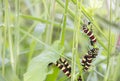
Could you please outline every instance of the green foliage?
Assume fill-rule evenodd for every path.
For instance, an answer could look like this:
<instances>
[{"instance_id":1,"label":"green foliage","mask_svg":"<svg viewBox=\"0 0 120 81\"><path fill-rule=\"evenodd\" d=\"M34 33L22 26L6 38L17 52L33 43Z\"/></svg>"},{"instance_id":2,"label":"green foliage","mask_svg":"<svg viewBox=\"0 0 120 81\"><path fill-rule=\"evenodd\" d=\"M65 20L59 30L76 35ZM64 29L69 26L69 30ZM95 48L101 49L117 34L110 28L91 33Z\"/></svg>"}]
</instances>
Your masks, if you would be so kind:
<instances>
[{"instance_id":1,"label":"green foliage","mask_svg":"<svg viewBox=\"0 0 120 81\"><path fill-rule=\"evenodd\" d=\"M120 10L120 1L118 0L61 0L6 0L0 0L0 81L70 81L57 67L53 65L49 66L49 63L54 63L60 58L58 57L63 57L67 59L71 63L72 67L72 74L71 81L75 80L79 73L82 75L83 81L120 81L120 73L119 71L120 67L119 62L120 64L120 46L118 43L120 32L119 34L120 28L120 18L119 14ZM88 38L82 31L82 24L88 22L89 20L92 24L92 28L96 38L97 38L97 43L96 45L99 49L99 53L98 57L94 61L91 68L88 72L83 72L81 67L80 61L85 53L91 48L90 43Z\"/></svg>"},{"instance_id":2,"label":"green foliage","mask_svg":"<svg viewBox=\"0 0 120 81\"><path fill-rule=\"evenodd\" d=\"M56 81L57 79L57 77L59 73L59 69L56 67L52 67L51 66L52 70L51 72L53 73L48 74L47 79L46 77L46 81Z\"/></svg>"},{"instance_id":3,"label":"green foliage","mask_svg":"<svg viewBox=\"0 0 120 81\"><path fill-rule=\"evenodd\" d=\"M37 81L44 81L45 80L47 75L48 75L48 68L50 63L55 63L60 57L60 55L63 51L62 47L61 49L59 45L60 43L59 42L55 42L53 46L50 48L55 48L55 50L57 50L59 54L58 54L55 52L48 50L43 51L41 54L33 58L30 63L28 67L27 71L24 75L24 81L34 81L32 80Z\"/></svg>"}]
</instances>

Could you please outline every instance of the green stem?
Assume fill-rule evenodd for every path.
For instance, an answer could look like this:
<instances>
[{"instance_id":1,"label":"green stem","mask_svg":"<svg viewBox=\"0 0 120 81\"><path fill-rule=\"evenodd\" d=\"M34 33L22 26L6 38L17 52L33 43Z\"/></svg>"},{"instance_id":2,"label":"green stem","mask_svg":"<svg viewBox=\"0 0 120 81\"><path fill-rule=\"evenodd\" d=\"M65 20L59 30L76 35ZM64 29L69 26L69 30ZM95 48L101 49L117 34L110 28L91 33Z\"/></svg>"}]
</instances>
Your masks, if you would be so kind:
<instances>
[{"instance_id":1,"label":"green stem","mask_svg":"<svg viewBox=\"0 0 120 81\"><path fill-rule=\"evenodd\" d=\"M54 16L55 12L54 14L55 10L55 0L49 0L49 4L50 6L47 7L48 10L50 7L50 11L47 11L50 13L47 13L51 15L48 15L48 20L51 20L52 22L50 25L50 27L48 27L49 25L47 27L46 38L46 42L49 44L51 44L52 38L53 29L54 23ZM53 5L51 5L51 4L52 4Z\"/></svg>"},{"instance_id":2,"label":"green stem","mask_svg":"<svg viewBox=\"0 0 120 81\"><path fill-rule=\"evenodd\" d=\"M111 24L109 28L108 26L108 44L107 57L107 64L106 75L104 81L109 81L109 79L110 81L109 76L111 65L110 61L109 63L110 59L111 47ZM112 4L111 0L110 1L110 14L109 18L110 20L110 24L112 21Z\"/></svg>"},{"instance_id":3,"label":"green stem","mask_svg":"<svg viewBox=\"0 0 120 81\"><path fill-rule=\"evenodd\" d=\"M29 33L33 31L36 26L36 23L35 23L28 29L27 33L28 31ZM26 34L20 38L19 42L20 44L23 40L24 42L24 39L28 37L27 36ZM20 27L23 28L25 27Z\"/></svg>"},{"instance_id":4,"label":"green stem","mask_svg":"<svg viewBox=\"0 0 120 81\"><path fill-rule=\"evenodd\" d=\"M79 30L80 30L80 23L79 23L80 22L80 17L82 16L80 14L81 11L80 11L80 6L78 4L76 5L76 16L74 20L76 21L74 22L73 47L72 47L72 77L71 77L71 81L75 81L75 75L76 75L75 69L76 70L76 63L79 63L79 55L78 55L78 39L79 39ZM81 69L79 68L79 69ZM77 1L78 2L78 1ZM80 66L79 66L80 67Z\"/></svg>"},{"instance_id":5,"label":"green stem","mask_svg":"<svg viewBox=\"0 0 120 81\"><path fill-rule=\"evenodd\" d=\"M53 25L59 27L59 23L55 22L54 23L52 22L51 21L42 19L28 15L25 15L21 14L20 16L23 18L33 20L43 22L41 23L52 24L53 23ZM68 26L67 28L69 28Z\"/></svg>"},{"instance_id":6,"label":"green stem","mask_svg":"<svg viewBox=\"0 0 120 81\"><path fill-rule=\"evenodd\" d=\"M74 19L75 15L74 13L71 9L70 10L68 6L67 10L68 8L68 13L70 13L70 14ZM58 2L60 6L64 8L65 8L65 7L64 3L60 0L56 0L57 2L57 4Z\"/></svg>"},{"instance_id":7,"label":"green stem","mask_svg":"<svg viewBox=\"0 0 120 81\"><path fill-rule=\"evenodd\" d=\"M19 68L19 65L18 66L18 68L17 66L17 64L19 64L19 59L18 55L19 55L20 52L19 47L19 43L20 39L19 41L20 37L19 39L20 36L19 31L20 33L19 28L19 9L20 11L19 6L20 8L19 4L19 0L16 0L15 3L15 9L16 13L14 14L16 14L15 19L15 37L14 41L15 39L14 48L15 46L14 53L15 64L16 62L15 67L15 71L16 69L17 71L16 66L18 69ZM18 71L18 73L19 73L19 72Z\"/></svg>"},{"instance_id":8,"label":"green stem","mask_svg":"<svg viewBox=\"0 0 120 81\"><path fill-rule=\"evenodd\" d=\"M108 26L108 34L109 32L108 41L108 56L107 65L107 69L109 65L110 52L111 50L111 24L109 28ZM111 0L110 1L110 17L109 17L110 19L110 23L113 21L111 20L112 18L111 19L112 15L112 4Z\"/></svg>"},{"instance_id":9,"label":"green stem","mask_svg":"<svg viewBox=\"0 0 120 81\"><path fill-rule=\"evenodd\" d=\"M68 7L69 0L66 0L65 5L65 10L63 23L61 34L61 46L64 46L65 36L66 23L66 19L67 15Z\"/></svg>"},{"instance_id":10,"label":"green stem","mask_svg":"<svg viewBox=\"0 0 120 81\"><path fill-rule=\"evenodd\" d=\"M5 0L5 22L6 28L8 31L7 36L8 34L8 38L9 48L10 54L10 58L12 69L14 72L16 68L15 65L15 61L13 51L13 47L12 38L11 34L12 35L10 27L9 28L10 23L9 16L10 10L8 9L10 9L8 0Z\"/></svg>"},{"instance_id":11,"label":"green stem","mask_svg":"<svg viewBox=\"0 0 120 81\"><path fill-rule=\"evenodd\" d=\"M8 40L9 46L10 55L10 59L12 70L15 71L15 64L13 52L13 47L12 44L13 46L12 40L12 38L11 34L12 36L11 31L9 26L10 24L9 16L10 10L9 12L10 7L9 9L9 4L8 0L4 0L5 10L5 25L4 30L5 28L4 33L4 41L3 54L3 59L6 59L5 58L6 48L6 41ZM5 64L4 61L5 60L3 60L4 65ZM6 68L4 66L3 64L3 68ZM8 37L8 38L7 40L7 35ZM8 33L7 34L7 32L8 32ZM4 73L4 72L3 71L3 73Z\"/></svg>"},{"instance_id":12,"label":"green stem","mask_svg":"<svg viewBox=\"0 0 120 81\"><path fill-rule=\"evenodd\" d=\"M2 61L2 74L4 77L5 73L5 58L6 46L6 31L7 33L6 28L7 27L3 26L3 52L1 53ZM6 3L2 0L1 3L2 3L2 7L3 11L2 9L3 13L3 19L2 19L5 24L5 15L4 6L5 8L4 3Z\"/></svg>"}]
</instances>

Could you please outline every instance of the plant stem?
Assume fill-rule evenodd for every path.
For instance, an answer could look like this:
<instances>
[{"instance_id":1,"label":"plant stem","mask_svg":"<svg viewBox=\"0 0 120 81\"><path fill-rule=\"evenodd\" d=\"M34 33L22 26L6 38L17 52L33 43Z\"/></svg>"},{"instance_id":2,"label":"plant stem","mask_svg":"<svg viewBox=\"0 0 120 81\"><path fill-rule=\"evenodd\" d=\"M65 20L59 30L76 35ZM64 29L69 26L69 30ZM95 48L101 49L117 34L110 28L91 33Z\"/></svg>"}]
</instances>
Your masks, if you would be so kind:
<instances>
[{"instance_id":1,"label":"plant stem","mask_svg":"<svg viewBox=\"0 0 120 81\"><path fill-rule=\"evenodd\" d=\"M20 10L19 8L21 7L19 6L19 0L17 0L15 1L15 11L17 12L15 14L16 16L15 16L15 38L14 41L16 42L14 44L15 49L14 49L14 58L15 58L15 69L17 71L17 68L19 68L19 65L18 65L19 64L19 57L18 57L20 52L20 49L19 49L19 43L20 43L20 33L19 33L20 31L19 31L20 29L19 29L19 10ZM16 68L16 67L18 67ZM18 70L19 71L19 70ZM19 72L18 72L19 73Z\"/></svg>"},{"instance_id":2,"label":"plant stem","mask_svg":"<svg viewBox=\"0 0 120 81\"><path fill-rule=\"evenodd\" d=\"M76 5L76 15L74 20L76 21L74 22L73 47L72 47L72 77L71 77L71 81L75 81L75 75L76 75L75 69L76 69L76 63L79 63L79 55L78 55L78 39L79 39L79 32L81 32L79 31L80 30L80 23L79 22L80 22L80 17L82 16L80 15L80 6L78 4ZM77 3L78 3L78 0L77 0ZM79 68L79 69L81 69ZM80 66L79 66L80 67Z\"/></svg>"},{"instance_id":3,"label":"plant stem","mask_svg":"<svg viewBox=\"0 0 120 81\"><path fill-rule=\"evenodd\" d=\"M12 35L10 26L8 25L10 25L10 21L9 16L10 10L9 1L7 0L5 0L5 24L6 28L8 31L7 36L8 34L8 40L9 46L10 56L11 66L13 71L15 72L16 69L15 64L15 60L13 52L13 47L12 38L11 34Z\"/></svg>"},{"instance_id":4,"label":"plant stem","mask_svg":"<svg viewBox=\"0 0 120 81\"><path fill-rule=\"evenodd\" d=\"M109 81L110 80L109 77L110 69L112 64L109 62L110 60L111 46L111 24L109 28L108 26L108 44L107 57L107 65L106 72L105 81ZM109 13L110 24L112 21L112 4L111 0L110 1L110 8L109 6L110 10L109 9L110 13L109 11L110 15Z\"/></svg>"},{"instance_id":5,"label":"plant stem","mask_svg":"<svg viewBox=\"0 0 120 81\"><path fill-rule=\"evenodd\" d=\"M60 41L61 39L61 46L64 46L65 36L66 23L67 14L68 8L68 6L69 0L66 0L65 5L65 10L63 23L61 34Z\"/></svg>"},{"instance_id":6,"label":"plant stem","mask_svg":"<svg viewBox=\"0 0 120 81\"><path fill-rule=\"evenodd\" d=\"M51 22L50 27L47 27L46 38L46 42L49 44L51 44L52 38L53 28L54 24L54 20L55 8L55 0L48 0L49 4L50 5L46 8L51 10L47 12L50 12L46 14L51 14L49 15L48 15L48 19L52 21L52 24ZM52 4L52 5L51 6L51 4ZM48 24L48 26L49 26L49 25Z\"/></svg>"},{"instance_id":7,"label":"plant stem","mask_svg":"<svg viewBox=\"0 0 120 81\"><path fill-rule=\"evenodd\" d=\"M5 58L6 46L6 31L7 33L6 28L7 27L3 26L3 44L0 45L3 45L2 54L1 52L2 62L2 76L6 75L5 74ZM5 13L4 9L5 5L4 7L4 2L5 1L1 0L2 8L2 12L3 18L2 16L3 20L2 18L3 23L5 23ZM2 37L1 36L1 38L2 38Z\"/></svg>"}]
</instances>

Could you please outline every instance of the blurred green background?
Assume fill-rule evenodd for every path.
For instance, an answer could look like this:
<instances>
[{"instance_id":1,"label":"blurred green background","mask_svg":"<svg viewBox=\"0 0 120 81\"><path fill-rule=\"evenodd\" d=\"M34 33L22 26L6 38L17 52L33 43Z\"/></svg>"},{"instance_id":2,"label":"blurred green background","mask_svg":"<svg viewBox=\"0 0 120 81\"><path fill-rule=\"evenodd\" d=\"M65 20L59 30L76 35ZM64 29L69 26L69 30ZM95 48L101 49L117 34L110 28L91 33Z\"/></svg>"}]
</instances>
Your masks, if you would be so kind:
<instances>
[{"instance_id":1,"label":"blurred green background","mask_svg":"<svg viewBox=\"0 0 120 81\"><path fill-rule=\"evenodd\" d=\"M120 81L120 42L120 0L0 0L0 81L77 81L76 79L78 74L83 75L83 81ZM91 47L89 42L89 38L84 34L81 27L83 23L89 22L89 20L92 24L92 28L95 35L97 39L97 43L96 45L99 49L99 53L96 59L94 60L90 69L88 72L81 72L81 66L80 61L85 54ZM72 71L72 78L68 79L63 72L59 70L56 66L48 66L48 64L52 62L54 63L60 56L66 58L72 66L73 70Z\"/></svg>"}]
</instances>

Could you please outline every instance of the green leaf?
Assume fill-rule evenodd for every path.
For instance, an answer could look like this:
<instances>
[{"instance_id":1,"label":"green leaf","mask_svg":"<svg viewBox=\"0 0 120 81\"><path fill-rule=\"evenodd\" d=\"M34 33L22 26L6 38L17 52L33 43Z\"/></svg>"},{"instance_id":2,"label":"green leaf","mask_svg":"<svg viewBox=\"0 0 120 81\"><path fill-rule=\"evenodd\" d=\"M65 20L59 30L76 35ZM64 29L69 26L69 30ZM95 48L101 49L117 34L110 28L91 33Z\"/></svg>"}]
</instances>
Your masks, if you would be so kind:
<instances>
[{"instance_id":1,"label":"green leaf","mask_svg":"<svg viewBox=\"0 0 120 81\"><path fill-rule=\"evenodd\" d=\"M58 60L60 58L60 54L63 52L63 48L62 51L60 47L62 46L59 46L59 42L55 42L53 46L51 46L51 48L55 48L55 49L59 54L56 53L52 51L48 50L43 51L41 54L33 58L30 63L26 73L24 75L24 81L44 81L45 80L47 75L49 74L48 71L48 64L51 63L55 63L57 59Z\"/></svg>"},{"instance_id":2,"label":"green leaf","mask_svg":"<svg viewBox=\"0 0 120 81\"><path fill-rule=\"evenodd\" d=\"M46 81L56 81L57 77L59 73L59 69L56 67L52 67L53 69L52 70L53 72L48 75Z\"/></svg>"},{"instance_id":3,"label":"green leaf","mask_svg":"<svg viewBox=\"0 0 120 81\"><path fill-rule=\"evenodd\" d=\"M58 80L59 81L67 81L68 77L66 76L63 77Z\"/></svg>"}]
</instances>

